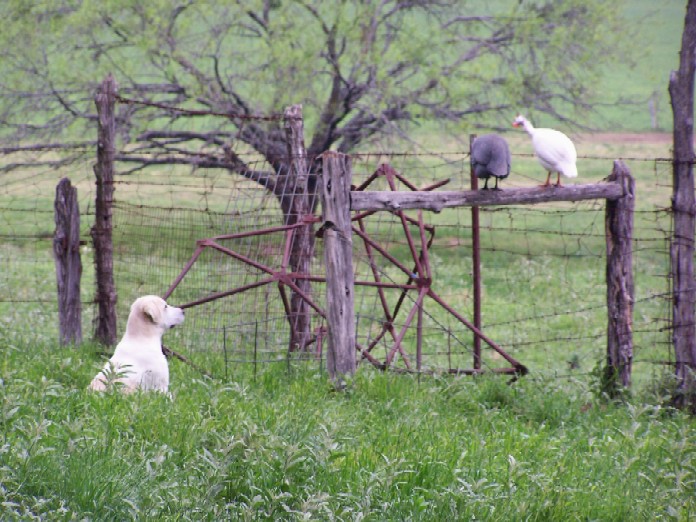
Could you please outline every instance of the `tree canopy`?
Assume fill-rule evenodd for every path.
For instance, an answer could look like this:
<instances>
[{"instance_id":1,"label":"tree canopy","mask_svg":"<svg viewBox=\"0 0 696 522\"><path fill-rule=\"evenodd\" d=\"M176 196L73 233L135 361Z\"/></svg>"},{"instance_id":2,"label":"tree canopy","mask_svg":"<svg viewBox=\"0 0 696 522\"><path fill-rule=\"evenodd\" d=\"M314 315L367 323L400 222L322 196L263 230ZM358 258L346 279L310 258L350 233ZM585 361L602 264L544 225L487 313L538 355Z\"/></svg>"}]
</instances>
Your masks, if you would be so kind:
<instances>
[{"instance_id":1,"label":"tree canopy","mask_svg":"<svg viewBox=\"0 0 696 522\"><path fill-rule=\"evenodd\" d=\"M145 144L158 151L169 145L200 147L201 142L228 154L243 145L267 157L285 154L285 140L280 123L263 124L249 117L281 113L288 104L303 104L307 147L310 157L330 148L346 153L383 136L407 136L413 126L428 121L462 128L493 127L509 120L518 111L549 114L558 119L575 118L594 104L593 84L601 67L616 56L619 41L617 3L598 0L499 0L486 3L456 0L344 0L330 3L320 0L241 0L227 3L208 0L64 0L49 3L6 0L0 8L5 23L0 39L0 140L5 144L62 142L71 139L92 139L95 118L92 97L95 87L109 71L117 78L122 96L177 107L240 116L220 119L210 128L210 120L153 106L120 105L119 126L124 142Z\"/></svg>"}]
</instances>

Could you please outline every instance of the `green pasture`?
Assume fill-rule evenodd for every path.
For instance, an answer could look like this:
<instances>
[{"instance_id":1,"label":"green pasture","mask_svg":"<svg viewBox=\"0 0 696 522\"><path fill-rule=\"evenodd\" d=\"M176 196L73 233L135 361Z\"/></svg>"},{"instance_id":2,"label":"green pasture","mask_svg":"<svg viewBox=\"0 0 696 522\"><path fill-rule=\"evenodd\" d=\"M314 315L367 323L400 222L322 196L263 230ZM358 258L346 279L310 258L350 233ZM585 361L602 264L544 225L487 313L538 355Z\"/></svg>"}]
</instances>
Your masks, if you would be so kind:
<instances>
[{"instance_id":1,"label":"green pasture","mask_svg":"<svg viewBox=\"0 0 696 522\"><path fill-rule=\"evenodd\" d=\"M667 387L657 387L623 404L608 404L596 398L591 389L575 381L530 377L509 385L499 378L422 377L384 374L362 368L344 393L333 392L324 375L306 367L269 366L255 377L249 372L230 382L207 379L182 364L172 364L173 400L158 394L91 394L84 389L95 370L94 345L62 349L51 343L5 345L0 353L2 432L0 447L0 511L3 520L470 520L692 520L696 513L696 432L693 419L660 405ZM47 327L39 320L33 327Z\"/></svg>"},{"instance_id":2,"label":"green pasture","mask_svg":"<svg viewBox=\"0 0 696 522\"><path fill-rule=\"evenodd\" d=\"M601 99L624 99L627 104L605 105L597 113L603 124L593 126L608 131L671 131L672 113L668 91L668 80L671 71L678 69L681 38L684 22L686 3L680 0L669 0L660 2L640 1L627 1L624 6L627 36L630 41L630 59L620 61L605 71L602 79L596 87ZM651 114L650 103L654 104L655 122ZM634 34L629 34L634 29Z\"/></svg>"}]
</instances>

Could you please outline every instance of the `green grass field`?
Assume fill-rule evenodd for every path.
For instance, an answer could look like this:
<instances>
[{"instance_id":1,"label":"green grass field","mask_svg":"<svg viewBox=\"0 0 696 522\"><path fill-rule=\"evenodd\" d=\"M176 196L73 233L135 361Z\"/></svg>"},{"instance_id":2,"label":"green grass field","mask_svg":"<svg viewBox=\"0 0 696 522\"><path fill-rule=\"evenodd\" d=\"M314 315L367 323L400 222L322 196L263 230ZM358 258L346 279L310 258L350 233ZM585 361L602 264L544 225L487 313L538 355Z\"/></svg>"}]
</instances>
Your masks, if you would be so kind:
<instances>
[{"instance_id":1,"label":"green grass field","mask_svg":"<svg viewBox=\"0 0 696 522\"><path fill-rule=\"evenodd\" d=\"M0 476L0 510L3 520L311 520L692 520L696 513L696 433L694 419L660 406L658 391L622 405L599 402L588 389L562 381L528 378L509 386L499 378L414 378L361 370L345 393L333 393L324 375L299 366L291 370L267 368L254 379L250 373L231 383L206 380L179 364L172 365L175 397L87 393L84 385L93 374L92 345L78 350L46 346L7 346L2 350Z\"/></svg>"},{"instance_id":2,"label":"green grass field","mask_svg":"<svg viewBox=\"0 0 696 522\"><path fill-rule=\"evenodd\" d=\"M671 131L672 115L668 90L668 80L671 71L678 69L681 38L684 22L686 3L680 0L668 0L657 3L649 1L640 0L626 2L624 11L627 21L627 30L638 28L635 38L631 44L630 60L624 60L607 70L600 85L596 86L601 99L611 100L616 99L634 100L631 104L602 107L599 112L603 122L593 127L608 131ZM654 117L651 112L650 102L654 104Z\"/></svg>"},{"instance_id":3,"label":"green grass field","mask_svg":"<svg viewBox=\"0 0 696 522\"><path fill-rule=\"evenodd\" d=\"M165 342L217 376L211 380L176 360L170 361L173 400L157 394L91 394L85 388L103 362L103 349L89 342L75 349L58 346L54 270L51 253L53 189L62 175L69 175L78 187L82 211L84 331L90 337L94 280L89 242L94 184L91 165L78 166L70 172L26 171L0 174L0 520L612 520L696 520L696 420L668 407L672 385L668 339L668 254L670 187L670 135L651 131L647 97L657 91L659 130L667 130L671 121L666 76L676 66L684 2L627 2L628 19L646 24L636 45L636 62L609 70L601 89L646 99L644 104L606 108L595 128L622 133L582 134L563 128L576 142L581 183L599 182L610 173L613 159L624 159L636 179L634 386L623 402L609 402L601 395L597 370L605 356L603 203L482 211L483 316L485 331L532 371L512 384L504 376L452 377L437 371L451 363L471 365L470 335L458 351L445 352L454 334L433 327L438 322L453 328L446 315L432 309L425 340L427 375L384 374L363 363L343 394L334 391L321 364L284 358L284 321L268 322L272 334L264 338L272 363L250 364L257 339L253 319L280 307L276 292L238 303L229 321L246 324L222 334L233 343L232 362L218 348L219 334L203 328L203 310L189 309L186 323L167 335ZM191 253L196 239L220 233L220 217L241 223L253 203L248 186L219 173L156 169L118 180L116 265L121 332L130 300L144 292L162 293ZM463 210L425 216L438 229L431 257L439 292L468 316L472 307L469 213ZM468 136L440 136L425 128L414 136L422 150L403 145L405 152L438 152L401 161L400 167L418 184L468 173L462 152L467 150ZM541 183L546 175L532 157L528 136L511 129L506 135L514 154L513 174L501 186L509 189ZM181 302L230 283L229 266L211 256L173 297ZM212 213L200 220L191 208L226 213L234 200L243 200L229 219ZM374 156L355 159L356 172L369 173ZM375 303L366 300L357 311L365 322L375 311ZM224 303L212 311L228 320L231 308ZM503 363L486 350L487 369ZM278 245L262 243L270 263ZM396 252L408 251L403 242L392 241ZM173 226L155 227L164 214ZM458 162L443 161L447 155L460 155ZM384 272L397 281L403 274Z\"/></svg>"}]
</instances>

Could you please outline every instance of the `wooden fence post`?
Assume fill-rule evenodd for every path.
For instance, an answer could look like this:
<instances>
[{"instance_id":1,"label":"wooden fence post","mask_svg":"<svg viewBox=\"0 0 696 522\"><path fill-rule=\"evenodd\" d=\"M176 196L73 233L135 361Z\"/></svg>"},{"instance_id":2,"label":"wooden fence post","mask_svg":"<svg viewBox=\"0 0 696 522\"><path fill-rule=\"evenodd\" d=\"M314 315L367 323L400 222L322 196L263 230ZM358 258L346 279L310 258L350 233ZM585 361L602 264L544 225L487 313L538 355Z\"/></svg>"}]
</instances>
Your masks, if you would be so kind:
<instances>
[{"instance_id":1,"label":"wooden fence post","mask_svg":"<svg viewBox=\"0 0 696 522\"><path fill-rule=\"evenodd\" d=\"M324 256L326 268L326 292L328 329L329 339L327 354L327 367L331 378L339 389L345 385L343 377L354 374L356 367L356 349L354 303L354 274L352 258L352 241L350 204L351 174L351 162L349 156L333 152L323 153L322 193L323 224L321 228L324 240Z\"/></svg>"},{"instance_id":2,"label":"wooden fence post","mask_svg":"<svg viewBox=\"0 0 696 522\"><path fill-rule=\"evenodd\" d=\"M620 183L624 189L624 197L613 200L607 200L605 220L606 236L606 273L608 318L607 341L607 364L605 371L604 389L611 397L620 394L619 383L624 387L629 387L631 383L633 348L632 330L634 295L634 288L632 258L632 246L635 196L635 182L625 164L617 160L607 181Z\"/></svg>"},{"instance_id":3,"label":"wooden fence post","mask_svg":"<svg viewBox=\"0 0 696 522\"><path fill-rule=\"evenodd\" d=\"M96 321L95 338L106 345L114 345L117 339L116 305L117 297L113 274L112 210L114 186L114 160L116 143L115 136L116 131L115 108L117 85L113 77L109 74L99 87L95 96L98 118L97 162L94 167L96 182L95 222L90 234L93 240L96 275L96 300L98 308Z\"/></svg>"},{"instance_id":4,"label":"wooden fence post","mask_svg":"<svg viewBox=\"0 0 696 522\"><path fill-rule=\"evenodd\" d=\"M302 105L294 105L285 109L284 122L289 159L290 170L287 174L291 181L286 183L286 197L292 198L286 218L288 224L303 220L312 213L310 198L308 191L308 165L304 139L304 127ZM291 336L289 351L307 351L311 338L311 317L309 304L298 293L292 292L290 308ZM313 225L310 221L304 226L295 230L291 247L290 264L292 271L302 274L311 274L310 267L314 248ZM306 295L311 295L311 283L309 279L296 279L295 284Z\"/></svg>"},{"instance_id":5,"label":"wooden fence post","mask_svg":"<svg viewBox=\"0 0 696 522\"><path fill-rule=\"evenodd\" d=\"M63 178L56 187L56 196L54 205L56 229L53 240L53 248L55 259L57 282L59 325L60 342L64 345L73 344L80 344L82 340L81 317L80 282L82 271L82 266L80 254L80 218L77 191L68 178Z\"/></svg>"},{"instance_id":6,"label":"wooden fence post","mask_svg":"<svg viewBox=\"0 0 696 522\"><path fill-rule=\"evenodd\" d=\"M669 90L673 114L673 187L672 206L674 231L670 247L673 302L672 339L675 354L677 389L673 400L676 407L689 409L696 414L696 326L694 320L696 309L696 286L694 282L694 236L696 232L696 205L694 193L695 185L693 170L694 154L694 89L696 66L696 0L688 0L681 45L679 69L670 73Z\"/></svg>"}]
</instances>

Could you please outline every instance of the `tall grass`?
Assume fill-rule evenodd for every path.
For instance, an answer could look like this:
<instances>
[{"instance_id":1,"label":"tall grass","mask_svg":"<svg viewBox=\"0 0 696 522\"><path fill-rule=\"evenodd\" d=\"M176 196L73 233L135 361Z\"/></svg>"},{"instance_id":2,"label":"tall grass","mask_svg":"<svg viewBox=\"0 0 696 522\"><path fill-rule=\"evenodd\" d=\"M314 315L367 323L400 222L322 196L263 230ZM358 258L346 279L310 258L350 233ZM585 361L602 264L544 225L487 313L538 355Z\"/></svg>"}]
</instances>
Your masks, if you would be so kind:
<instances>
[{"instance_id":1,"label":"tall grass","mask_svg":"<svg viewBox=\"0 0 696 522\"><path fill-rule=\"evenodd\" d=\"M205 380L180 363L172 362L173 401L160 394L104 395L86 392L86 386L99 364L90 345L76 350L49 345L39 346L12 345L1 352L0 518L4 520L46 519L51 520L310 520L689 520L696 516L696 421L664 407L655 395L617 406L596 400L589 389L559 380L525 379L510 385L497 378L406 377L383 374L363 366L345 393L333 393L322 374L304 369L267 368L254 379L250 373L230 383Z\"/></svg>"}]
</instances>

